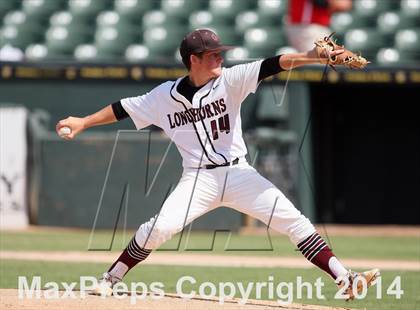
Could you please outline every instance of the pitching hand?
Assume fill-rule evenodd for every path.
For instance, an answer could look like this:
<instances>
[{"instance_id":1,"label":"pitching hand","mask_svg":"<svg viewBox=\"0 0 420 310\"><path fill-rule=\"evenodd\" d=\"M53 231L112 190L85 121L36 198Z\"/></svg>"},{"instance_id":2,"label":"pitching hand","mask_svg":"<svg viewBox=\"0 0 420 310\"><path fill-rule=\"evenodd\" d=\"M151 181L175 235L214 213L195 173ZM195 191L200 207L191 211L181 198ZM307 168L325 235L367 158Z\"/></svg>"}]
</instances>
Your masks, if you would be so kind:
<instances>
[{"instance_id":1,"label":"pitching hand","mask_svg":"<svg viewBox=\"0 0 420 310\"><path fill-rule=\"evenodd\" d=\"M73 139L74 137L80 133L85 129L85 125L84 120L83 118L73 117L69 117L67 118L59 121L56 126L56 131L58 135L64 139L69 140ZM59 131L64 127L66 127L70 128L70 133L63 134L63 133Z\"/></svg>"}]
</instances>

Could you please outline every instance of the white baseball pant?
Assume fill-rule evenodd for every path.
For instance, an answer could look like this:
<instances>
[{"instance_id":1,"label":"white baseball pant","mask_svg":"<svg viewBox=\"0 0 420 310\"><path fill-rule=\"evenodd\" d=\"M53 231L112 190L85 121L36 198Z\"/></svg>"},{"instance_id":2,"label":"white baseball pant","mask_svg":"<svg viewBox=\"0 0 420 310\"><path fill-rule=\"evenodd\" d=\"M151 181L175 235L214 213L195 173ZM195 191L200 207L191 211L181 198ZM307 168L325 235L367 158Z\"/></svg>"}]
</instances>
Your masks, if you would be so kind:
<instances>
[{"instance_id":1,"label":"white baseball pant","mask_svg":"<svg viewBox=\"0 0 420 310\"><path fill-rule=\"evenodd\" d=\"M165 201L159 213L148 221L140 226L135 236L138 245L147 249L156 249L198 217L220 206L226 206L259 219L271 228L277 231L288 235L292 242L297 244L316 231L315 228L305 216L301 214L279 189L261 175L245 161L241 160L237 165L207 169L186 168L179 182L174 190Z\"/></svg>"}]
</instances>

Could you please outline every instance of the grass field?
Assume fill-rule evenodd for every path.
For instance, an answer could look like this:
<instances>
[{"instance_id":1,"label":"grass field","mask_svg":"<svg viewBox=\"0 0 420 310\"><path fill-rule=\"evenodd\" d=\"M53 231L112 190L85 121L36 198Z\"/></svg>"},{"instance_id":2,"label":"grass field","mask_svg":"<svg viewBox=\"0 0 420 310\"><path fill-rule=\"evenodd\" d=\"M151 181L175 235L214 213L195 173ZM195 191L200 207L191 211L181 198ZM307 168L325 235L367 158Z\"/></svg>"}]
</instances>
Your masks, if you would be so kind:
<instances>
[{"instance_id":1,"label":"grass field","mask_svg":"<svg viewBox=\"0 0 420 310\"><path fill-rule=\"evenodd\" d=\"M162 246L160 250L175 252L215 253L227 255L234 254L272 256L301 256L286 236L272 236L271 240L265 236L253 236L233 234L229 239L229 234L220 232L215 236L211 233L196 233L180 235L179 234ZM348 258L362 258L392 260L420 260L420 249L419 238L413 237L363 237L329 236L328 241L331 248L338 256ZM64 231L2 232L0 236L0 249L18 251L87 251L89 242L90 231ZM91 249L109 249L112 239L112 231L99 231L93 235ZM124 248L134 232L127 232L126 234L116 233L114 238L112 250L119 251Z\"/></svg>"},{"instance_id":2,"label":"grass field","mask_svg":"<svg viewBox=\"0 0 420 310\"><path fill-rule=\"evenodd\" d=\"M420 271L382 271L382 299L376 299L377 287L370 288L367 298L349 303L339 300L335 300L336 286L324 273L316 269L260 268L235 268L143 265L135 268L124 279L126 283L141 282L150 283L156 281L164 283L165 293L175 293L176 282L181 277L187 275L194 277L198 282L194 287L184 286L186 291L193 289L197 290L200 283L207 281L215 283L226 282L267 282L270 275L274 277L273 283L286 282L296 283L296 277L301 276L303 280L313 283L319 276L324 280L325 286L322 291L327 300L308 299L308 298L297 299L295 286L293 294L294 302L365 309L420 309ZM229 239L227 234L220 233L216 237L212 251L204 250L212 247L213 234L195 233L188 238L181 239L179 252L185 253L195 249L201 253L210 254L273 256L299 256L287 238L279 236L272 237L273 250L270 250L270 243L267 238L260 236L246 236L232 235ZM419 237L358 237L328 236L336 254L344 258L359 258L419 261L420 253ZM42 284L51 281L78 282L80 276L98 276L108 268L108 264L79 263L71 262L67 263L31 261L2 260L0 266L0 288L17 288L17 276L22 275L29 277L42 276ZM0 251L45 251L47 256L49 251L86 251L89 239L89 231L60 231L2 232L0 236ZM401 276L401 289L405 291L400 300L387 294L387 289L396 276ZM108 248L113 234L103 231L95 235L93 247ZM115 236L112 250L119 251L131 236L131 231L125 237L120 233ZM180 239L176 237L163 246L167 250L177 248ZM259 249L254 251L224 251L228 240L228 249ZM270 299L267 290L263 290L261 299ZM251 298L255 298L255 291L252 291Z\"/></svg>"}]
</instances>

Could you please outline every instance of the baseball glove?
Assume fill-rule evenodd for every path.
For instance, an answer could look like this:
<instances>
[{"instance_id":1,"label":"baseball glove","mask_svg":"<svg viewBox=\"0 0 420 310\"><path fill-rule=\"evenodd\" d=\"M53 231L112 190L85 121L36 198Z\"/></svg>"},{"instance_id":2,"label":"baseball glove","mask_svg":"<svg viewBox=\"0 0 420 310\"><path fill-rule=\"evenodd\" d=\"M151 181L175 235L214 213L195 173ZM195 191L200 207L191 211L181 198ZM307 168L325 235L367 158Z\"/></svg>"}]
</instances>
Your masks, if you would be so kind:
<instances>
[{"instance_id":1,"label":"baseball glove","mask_svg":"<svg viewBox=\"0 0 420 310\"><path fill-rule=\"evenodd\" d=\"M349 68L354 69L361 69L365 67L370 62L363 57L354 53L351 51L346 49L342 46L338 45L333 38L334 32L327 37L321 38L315 41L315 49L317 53L319 58L321 59L321 63L330 65L334 69L335 65L342 65ZM330 52L335 50L345 50L341 54L330 56Z\"/></svg>"}]
</instances>

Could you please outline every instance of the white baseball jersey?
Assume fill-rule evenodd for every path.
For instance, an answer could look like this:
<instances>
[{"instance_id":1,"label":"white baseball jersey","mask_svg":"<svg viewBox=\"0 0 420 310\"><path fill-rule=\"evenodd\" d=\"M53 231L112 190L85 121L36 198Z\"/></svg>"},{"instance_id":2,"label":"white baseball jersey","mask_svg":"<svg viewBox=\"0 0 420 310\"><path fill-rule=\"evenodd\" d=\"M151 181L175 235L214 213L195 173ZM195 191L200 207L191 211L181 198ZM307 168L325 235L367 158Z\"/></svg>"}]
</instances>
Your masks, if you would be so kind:
<instances>
[{"instance_id":1,"label":"white baseball jersey","mask_svg":"<svg viewBox=\"0 0 420 310\"><path fill-rule=\"evenodd\" d=\"M184 167L201 167L208 164L224 164L245 156L247 151L242 135L240 110L241 104L248 95L256 91L258 84L258 77L262 60L222 69L222 74L216 79L210 81L195 93L191 104L184 96L177 92L177 87L182 78L159 85L150 92L140 96L122 99L121 104L134 122L137 130L153 124L161 128L176 145L182 156Z\"/></svg>"}]
</instances>

